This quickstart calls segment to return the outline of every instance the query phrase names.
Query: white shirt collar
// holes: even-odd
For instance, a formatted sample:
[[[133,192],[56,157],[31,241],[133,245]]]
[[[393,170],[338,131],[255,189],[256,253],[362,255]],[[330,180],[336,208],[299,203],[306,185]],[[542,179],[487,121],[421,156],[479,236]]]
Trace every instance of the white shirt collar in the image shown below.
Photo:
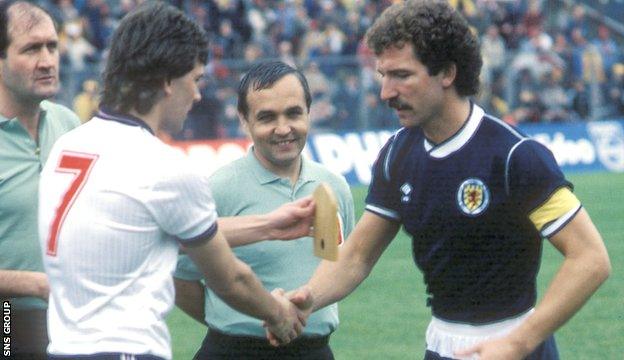
[[[435,145],[425,138],[424,143],[425,150],[434,158],[442,158],[446,157],[462,148],[472,137],[478,128],[485,114],[484,110],[475,104],[471,102],[471,112],[467,121],[458,132],[443,142],[437,145]]]

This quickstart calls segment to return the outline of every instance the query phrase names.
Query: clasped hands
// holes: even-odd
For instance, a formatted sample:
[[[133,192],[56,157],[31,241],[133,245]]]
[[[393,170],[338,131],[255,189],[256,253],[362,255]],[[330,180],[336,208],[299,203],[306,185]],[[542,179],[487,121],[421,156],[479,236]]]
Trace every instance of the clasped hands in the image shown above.
[[[270,322],[266,320],[264,324],[267,337],[271,345],[275,346],[286,345],[300,335],[306,325],[307,319],[312,311],[313,300],[311,293],[307,287],[303,287],[286,293],[283,289],[277,288],[270,293],[277,299],[280,309],[280,316]]]

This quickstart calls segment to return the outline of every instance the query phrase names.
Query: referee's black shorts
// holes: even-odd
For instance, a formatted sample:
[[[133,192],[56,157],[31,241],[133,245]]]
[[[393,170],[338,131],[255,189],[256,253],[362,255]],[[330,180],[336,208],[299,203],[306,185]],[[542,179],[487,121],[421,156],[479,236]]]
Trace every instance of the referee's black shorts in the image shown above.
[[[266,338],[243,336],[234,336],[226,334],[213,330],[209,330],[199,350],[195,355],[194,360],[224,360],[228,359],[247,360],[279,359],[288,360],[333,360],[334,356],[329,345],[329,336],[313,337],[300,337],[285,346],[273,347]]]
[[[46,359],[46,351],[48,343],[47,322],[46,309],[39,310],[13,310],[11,313],[11,332],[10,336],[11,340],[11,358],[27,360],[42,360]]]

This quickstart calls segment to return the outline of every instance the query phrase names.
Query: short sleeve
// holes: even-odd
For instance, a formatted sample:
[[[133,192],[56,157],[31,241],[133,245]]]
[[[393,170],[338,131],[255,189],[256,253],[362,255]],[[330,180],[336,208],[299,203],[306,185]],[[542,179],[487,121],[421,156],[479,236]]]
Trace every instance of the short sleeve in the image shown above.
[[[573,188],[572,184],[566,180],[557,163],[551,151],[541,144],[533,140],[525,140],[519,145],[511,155],[507,172],[510,196],[514,199],[515,203],[521,207],[527,214],[542,204],[559,188],[564,187]]]
[[[566,225],[579,210],[581,206],[578,200],[571,191],[573,187],[571,183],[566,180],[553,155],[544,145],[532,140],[527,140],[520,144],[511,156],[508,171],[508,181],[510,195],[514,202],[529,219],[542,236],[547,237],[551,236]]]
[[[391,177],[393,162],[392,157],[395,146],[395,139],[397,135],[391,137],[381,150],[378,157],[373,166],[371,183],[369,186],[368,194],[365,201],[366,205],[365,209],[387,219],[394,221],[400,221],[398,192]]]
[[[170,169],[164,177],[155,183],[148,199],[146,205],[155,218],[157,222],[165,232],[177,238],[183,244],[189,245],[212,238],[217,230],[217,215],[213,198],[208,184],[208,180],[206,176],[194,170],[189,166],[177,166],[177,168]]]

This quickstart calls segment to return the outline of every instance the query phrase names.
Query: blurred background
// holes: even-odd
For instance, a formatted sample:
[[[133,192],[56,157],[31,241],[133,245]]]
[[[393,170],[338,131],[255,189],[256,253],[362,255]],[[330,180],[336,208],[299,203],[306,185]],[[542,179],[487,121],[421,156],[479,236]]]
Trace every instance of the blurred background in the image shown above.
[[[362,41],[365,31],[379,13],[393,2],[389,0],[170,0],[169,2],[182,9],[204,27],[210,35],[210,60],[207,79],[202,84],[203,98],[190,113],[183,132],[171,135],[180,140],[194,140],[242,137],[236,114],[236,87],[241,76],[257,59],[278,58],[303,70],[309,80],[313,96],[311,115],[314,132],[398,128],[394,112],[378,100],[379,82],[371,52]],[[580,122],[624,118],[624,0],[449,0],[461,10],[480,39],[483,53],[482,90],[476,100],[490,113],[512,124],[529,123]],[[100,77],[109,38],[122,17],[139,4],[142,0],[41,0],[37,2],[49,9],[60,25],[63,91],[57,100],[75,110],[84,121],[89,119],[97,105]]]

